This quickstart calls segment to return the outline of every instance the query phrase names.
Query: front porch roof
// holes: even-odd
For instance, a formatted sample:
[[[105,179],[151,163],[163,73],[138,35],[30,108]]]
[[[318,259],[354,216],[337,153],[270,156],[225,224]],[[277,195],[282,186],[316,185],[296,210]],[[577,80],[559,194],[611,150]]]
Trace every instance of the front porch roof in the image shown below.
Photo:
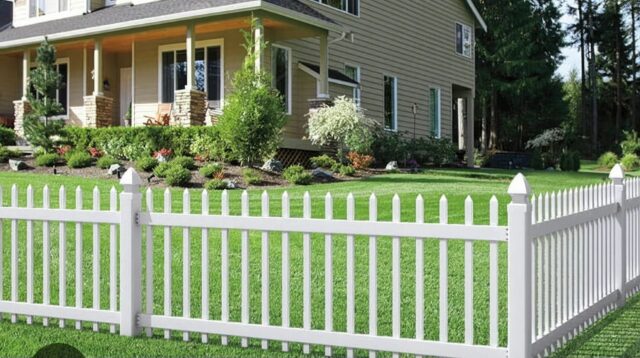
[[[161,0],[137,5],[123,5],[107,7],[82,15],[18,27],[10,27],[0,32],[0,49],[6,49],[37,44],[44,40],[45,35],[51,41],[65,40],[106,34],[131,29],[141,28],[205,18],[214,16],[261,10],[309,24],[321,28],[332,31],[343,31],[343,27],[331,19],[321,14],[309,6],[297,0]]]

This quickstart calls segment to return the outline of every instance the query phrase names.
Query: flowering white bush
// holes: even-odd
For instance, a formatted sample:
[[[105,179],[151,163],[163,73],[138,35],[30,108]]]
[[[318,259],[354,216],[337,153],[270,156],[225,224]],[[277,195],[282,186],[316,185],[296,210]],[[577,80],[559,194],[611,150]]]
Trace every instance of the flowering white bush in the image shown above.
[[[308,129],[308,139],[315,145],[325,146],[327,145],[338,144],[338,150],[341,151],[346,146],[349,150],[367,154],[370,150],[374,139],[374,131],[376,123],[364,115],[363,111],[356,106],[353,100],[342,95],[335,100],[333,106],[325,106],[314,112],[309,114]]]

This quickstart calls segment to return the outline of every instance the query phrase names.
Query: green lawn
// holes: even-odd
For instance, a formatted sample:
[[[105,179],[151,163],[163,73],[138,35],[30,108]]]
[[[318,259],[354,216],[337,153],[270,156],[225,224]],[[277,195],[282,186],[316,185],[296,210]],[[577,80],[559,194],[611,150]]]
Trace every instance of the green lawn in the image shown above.
[[[494,171],[441,170],[415,175],[386,175],[355,182],[289,188],[292,216],[302,216],[302,195],[309,190],[313,199],[313,217],[321,218],[324,214],[323,199],[328,190],[334,195],[334,214],[337,219],[345,218],[345,198],[350,191],[356,198],[358,220],[368,220],[368,198],[372,191],[378,195],[380,220],[391,220],[391,198],[396,192],[401,197],[403,222],[415,219],[415,198],[418,193],[425,197],[426,221],[437,222],[438,199],[443,193],[449,197],[450,223],[463,223],[464,198],[470,194],[475,202],[475,222],[488,225],[488,207],[491,196],[495,194],[500,200],[500,224],[506,224],[507,188],[515,172]],[[263,353],[259,348],[259,341],[252,341],[249,349],[239,349],[239,340],[233,339],[229,348],[220,346],[218,337],[213,337],[209,345],[200,344],[198,335],[193,335],[193,343],[184,344],[178,331],[172,341],[162,340],[160,332],[155,332],[155,338],[123,338],[108,333],[105,326],[99,334],[90,332],[90,323],[81,333],[72,329],[42,328],[39,319],[32,327],[23,324],[12,325],[5,319],[0,325],[0,356],[29,356],[46,344],[60,342],[73,344],[87,356],[237,356],[277,355],[280,344],[272,341],[270,352]],[[91,180],[71,177],[8,173],[0,173],[0,185],[4,189],[3,204],[8,205],[11,184],[16,183],[21,191],[21,205],[25,204],[24,192],[28,184],[34,185],[37,206],[41,205],[42,189],[46,182],[52,189],[51,206],[57,207],[59,185],[67,186],[67,205],[72,208],[75,203],[75,186],[83,188],[85,208],[90,208],[91,191],[95,185],[101,190],[102,209],[108,208],[108,191],[117,182],[106,180]],[[449,246],[449,339],[453,342],[462,342],[464,338],[464,251],[462,242],[452,241]],[[478,344],[488,344],[488,243],[475,243],[475,339]],[[425,320],[426,339],[438,340],[438,241],[430,240],[425,243]],[[414,337],[415,274],[414,270],[415,244],[407,238],[402,245],[402,337]],[[378,244],[379,334],[391,334],[391,241],[380,237]],[[368,238],[357,237],[356,242],[356,332],[368,332]],[[527,177],[536,193],[601,182],[607,174],[593,173],[526,172]],[[312,244],[312,315],[313,329],[324,328],[324,239],[315,235]],[[345,238],[337,235],[334,239],[334,330],[344,331],[346,326]],[[300,234],[291,235],[291,322],[293,326],[302,326],[302,243]],[[215,231],[210,233],[210,310],[213,319],[220,319],[220,237]],[[230,288],[231,320],[240,320],[240,254],[239,233],[232,232],[230,244]],[[271,295],[270,308],[272,324],[280,324],[280,285],[281,269],[280,234],[271,236]],[[260,233],[251,233],[251,322],[260,323]],[[191,310],[193,317],[199,317],[201,310],[200,230],[192,230]],[[173,238],[173,315],[182,315],[182,231],[175,228]],[[163,312],[162,258],[163,253],[162,230],[155,230],[154,235],[154,312]],[[84,307],[92,306],[91,225],[85,225],[83,250],[84,284]],[[500,343],[506,345],[506,245],[500,249]],[[67,225],[67,304],[72,305],[75,301],[74,291],[74,225]],[[108,228],[101,228],[101,286],[102,308],[108,308]],[[35,301],[40,302],[42,298],[42,226],[38,222],[35,226]],[[52,225],[52,273],[51,288],[52,304],[58,304],[58,225]],[[20,225],[20,300],[26,300],[25,223]],[[4,260],[4,300],[9,298],[9,225],[5,224],[3,248]],[[269,190],[272,215],[279,215],[282,189]],[[230,193],[231,213],[236,216],[240,211],[240,190]],[[251,214],[260,215],[260,191],[251,191]],[[182,190],[174,190],[172,207],[175,212],[182,211]],[[212,213],[220,213],[220,192],[210,193]],[[193,190],[191,212],[200,212],[200,190]],[[155,191],[155,210],[162,210],[162,191]],[[292,345],[292,356],[301,355],[300,345]],[[323,347],[314,347],[312,353],[322,355]],[[344,350],[336,350],[337,355],[343,354]]]

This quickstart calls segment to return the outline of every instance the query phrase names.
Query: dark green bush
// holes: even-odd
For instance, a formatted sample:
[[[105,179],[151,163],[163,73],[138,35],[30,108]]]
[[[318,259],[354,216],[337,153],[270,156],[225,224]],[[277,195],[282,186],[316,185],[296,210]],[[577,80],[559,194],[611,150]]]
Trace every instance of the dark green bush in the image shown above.
[[[196,167],[195,160],[192,158],[184,156],[179,156],[170,161],[172,165],[179,166],[188,170],[192,170],[196,169]]]
[[[336,160],[328,155],[325,154],[323,155],[310,158],[310,161],[313,166],[318,168],[331,169],[335,166],[336,166],[337,162]]]
[[[110,156],[103,156],[97,160],[96,164],[98,168],[103,169],[107,169],[111,167],[111,165],[118,164],[120,164],[120,161]]]
[[[257,170],[253,169],[244,169],[243,172],[243,178],[244,182],[248,185],[258,185],[262,183],[262,176]]]
[[[166,171],[165,176],[165,181],[168,185],[173,186],[184,187],[190,182],[191,178],[191,172],[181,166],[173,165]]]
[[[579,152],[573,151],[567,151],[562,154],[560,160],[560,167],[562,171],[570,171],[575,172],[579,171],[581,167],[580,156]]]
[[[0,145],[0,163],[6,163],[10,159],[16,158],[20,158],[22,155],[22,153],[18,151],[14,151]]]
[[[337,171],[340,175],[345,176],[351,176],[355,175],[356,171],[352,166],[344,165],[340,165],[337,169]]]
[[[93,159],[89,153],[85,152],[74,152],[67,157],[67,166],[71,168],[85,168],[91,166],[93,162]]]
[[[376,134],[376,138],[372,146],[373,154],[377,161],[378,165],[384,165],[389,162],[396,161],[405,166],[406,162],[412,159],[422,166],[430,165],[438,167],[455,161],[456,153],[456,149],[451,140],[444,138],[425,137],[413,139],[411,134],[407,132],[402,133],[398,132],[381,131]]]
[[[214,179],[205,183],[205,189],[210,190],[223,190],[228,189],[228,184],[224,180],[218,179]]]
[[[640,159],[637,154],[630,153],[628,154],[627,154],[622,158],[621,163],[623,167],[626,171],[634,171],[640,168]]]
[[[0,126],[0,145],[13,145],[15,144],[16,136],[14,130],[9,128],[3,127]]]
[[[213,163],[206,165],[200,169],[200,173],[203,177],[208,178],[213,178],[219,175],[223,172],[224,167],[222,164],[218,163]]]
[[[174,166],[170,163],[160,163],[160,164],[156,166],[153,170],[153,172],[157,177],[161,178],[165,178],[168,171],[168,170],[172,168]]]
[[[146,156],[139,158],[135,163],[135,167],[140,170],[146,172],[151,172],[157,167],[159,163],[158,160],[150,156]]]
[[[536,170],[544,170],[544,163],[542,157],[542,156],[538,151],[534,151],[531,155],[530,163],[530,167]]]
[[[284,170],[283,174],[283,178],[291,184],[302,185],[307,185],[311,184],[313,177],[310,173],[305,170],[303,166],[295,165],[289,167]]]
[[[36,157],[35,162],[36,166],[43,167],[52,167],[58,164],[59,163],[61,158],[57,154],[51,153],[46,153],[40,155]]]
[[[619,162],[619,158],[618,157],[615,153],[611,152],[606,152],[600,156],[597,162],[598,166],[601,168],[611,169]]]

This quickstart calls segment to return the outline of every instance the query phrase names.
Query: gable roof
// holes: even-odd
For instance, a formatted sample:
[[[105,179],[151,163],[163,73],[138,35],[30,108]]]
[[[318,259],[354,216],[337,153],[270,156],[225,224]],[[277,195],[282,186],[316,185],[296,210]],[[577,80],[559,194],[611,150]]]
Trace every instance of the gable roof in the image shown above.
[[[331,19],[298,0],[160,0],[136,5],[127,4],[107,7],[96,10],[86,14],[17,27],[10,27],[0,32],[0,49],[40,43],[46,35],[52,41],[102,34],[117,31],[174,22],[240,12],[263,10],[307,23],[330,30],[341,31],[341,26]]]
[[[486,23],[479,12],[477,8],[473,2],[473,0],[466,0],[466,2],[472,12],[478,23],[486,33],[487,29],[488,30]]]

